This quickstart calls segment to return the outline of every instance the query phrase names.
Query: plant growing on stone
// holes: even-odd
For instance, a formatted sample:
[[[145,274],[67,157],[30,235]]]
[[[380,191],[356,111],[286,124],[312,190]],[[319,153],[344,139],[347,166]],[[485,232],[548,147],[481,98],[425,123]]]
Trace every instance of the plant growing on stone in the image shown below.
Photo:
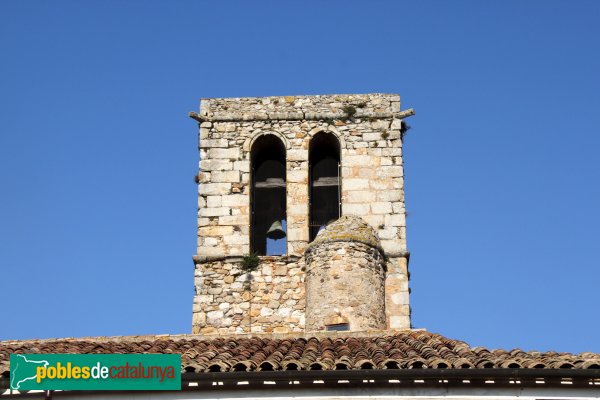
[[[366,107],[367,103],[365,102],[361,102],[359,103],[358,103],[356,107],[358,108],[362,108],[361,109]]]
[[[387,131],[384,131],[381,135],[381,136],[383,139],[387,139],[390,135],[391,134]]]
[[[354,106],[350,105],[347,105],[342,108],[342,111],[346,114],[346,118],[350,119],[351,118],[355,115],[357,110],[356,109]]]
[[[260,262],[260,260],[257,254],[255,253],[250,253],[250,254],[243,256],[243,257],[241,265],[243,271],[248,272],[254,271],[258,266]]]

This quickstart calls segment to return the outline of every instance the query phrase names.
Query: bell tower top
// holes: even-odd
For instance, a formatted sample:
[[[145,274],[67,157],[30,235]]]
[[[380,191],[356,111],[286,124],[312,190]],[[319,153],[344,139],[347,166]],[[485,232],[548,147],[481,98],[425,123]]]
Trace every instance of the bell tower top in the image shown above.
[[[409,327],[408,284],[402,145],[403,134],[406,128],[403,119],[414,114],[413,110],[400,111],[400,96],[391,94],[361,94],[356,95],[288,96],[252,98],[202,99],[199,113],[189,113],[200,125],[200,168],[197,178],[199,184],[198,245],[194,259],[196,267],[196,294],[194,308],[194,331],[205,333],[295,331],[306,329],[305,310],[310,299],[306,297],[305,278],[306,265],[305,250],[324,228],[342,216],[358,216],[376,233],[386,264],[381,271],[385,293],[384,325],[393,329]],[[323,321],[314,321],[312,327],[325,327]],[[354,330],[351,321],[347,329]]]

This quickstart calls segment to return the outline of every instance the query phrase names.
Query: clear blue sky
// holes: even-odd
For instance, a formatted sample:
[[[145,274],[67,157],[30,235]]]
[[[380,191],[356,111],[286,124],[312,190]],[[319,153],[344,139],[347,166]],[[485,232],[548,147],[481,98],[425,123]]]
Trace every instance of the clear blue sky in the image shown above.
[[[198,108],[199,98],[307,94],[388,92],[401,94],[403,108],[415,107],[405,145],[406,195],[414,326],[487,347],[599,352],[600,226],[600,1],[329,1],[325,2],[77,1],[4,1],[0,2],[0,301],[4,308],[0,339],[190,333],[196,225],[197,124],[186,113]]]

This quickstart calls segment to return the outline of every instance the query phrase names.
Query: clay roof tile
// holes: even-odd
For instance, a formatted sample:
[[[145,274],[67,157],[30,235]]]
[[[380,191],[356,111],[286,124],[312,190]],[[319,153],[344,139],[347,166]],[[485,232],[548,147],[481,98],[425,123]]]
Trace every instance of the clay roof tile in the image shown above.
[[[182,372],[207,372],[264,371],[291,370],[377,369],[442,368],[528,368],[600,369],[600,354],[590,353],[573,354],[552,352],[526,352],[520,349],[506,350],[490,350],[480,347],[469,347],[466,343],[423,331],[408,331],[376,336],[369,336],[290,338],[277,339],[272,337],[245,337],[212,338],[187,335],[174,337],[164,336],[34,340],[0,342],[0,375],[5,376],[9,373],[9,354],[18,353],[163,353],[182,354]]]

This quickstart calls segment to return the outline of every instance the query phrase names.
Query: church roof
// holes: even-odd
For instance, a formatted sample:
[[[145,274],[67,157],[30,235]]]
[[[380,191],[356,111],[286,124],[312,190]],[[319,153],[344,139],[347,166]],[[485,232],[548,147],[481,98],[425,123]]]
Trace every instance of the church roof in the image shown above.
[[[302,333],[292,334],[276,334],[240,335],[225,337],[211,337],[196,335],[76,338],[9,341],[0,341],[0,376],[7,378],[9,373],[9,358],[11,353],[149,353],[182,354],[182,372],[200,374],[218,372],[225,373],[243,371],[345,370],[461,369],[465,371],[487,369],[561,369],[584,370],[600,369],[600,354],[590,353],[572,354],[568,353],[513,350],[491,350],[481,347],[471,347],[464,342],[421,330],[391,332],[320,332],[301,337]]]

